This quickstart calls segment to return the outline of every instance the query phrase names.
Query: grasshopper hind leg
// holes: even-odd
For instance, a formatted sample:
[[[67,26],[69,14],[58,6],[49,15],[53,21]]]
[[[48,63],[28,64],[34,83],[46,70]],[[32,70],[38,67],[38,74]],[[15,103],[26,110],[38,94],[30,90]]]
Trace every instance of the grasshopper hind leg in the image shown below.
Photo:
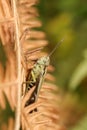
[[[26,101],[25,106],[26,107],[34,103],[35,103],[36,99],[37,91],[36,87],[35,89],[32,93],[29,99]],[[33,80],[24,82],[23,82],[22,86],[24,83],[26,86],[24,94],[25,92],[25,96],[27,92],[31,90],[30,89],[34,86],[36,86],[36,79],[35,81],[33,77]],[[37,112],[37,108],[35,108],[35,109],[29,112],[30,113]]]
[[[26,107],[34,103],[35,103],[36,96],[35,95],[37,94],[33,93],[28,101],[26,102],[25,107]],[[28,113],[30,113],[37,112],[37,108],[35,108]]]
[[[35,103],[36,99],[36,88],[31,95],[31,97],[26,101],[25,106],[26,107],[34,103]],[[33,82],[25,82],[26,86],[25,95],[34,85],[35,87],[35,83]],[[37,112],[37,108],[35,108],[35,109],[29,112],[30,113]]]

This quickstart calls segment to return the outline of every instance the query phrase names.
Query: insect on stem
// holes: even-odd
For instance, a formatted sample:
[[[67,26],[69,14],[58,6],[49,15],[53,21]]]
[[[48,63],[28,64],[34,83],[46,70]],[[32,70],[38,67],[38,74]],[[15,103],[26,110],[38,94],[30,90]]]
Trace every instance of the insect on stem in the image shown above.
[[[26,108],[27,106],[32,104],[36,102],[38,98],[40,89],[41,89],[43,83],[45,78],[45,76],[47,72],[47,68],[49,65],[50,61],[50,57],[54,52],[59,45],[65,40],[63,39],[58,43],[57,44],[48,56],[41,57],[41,58],[37,60],[37,61],[34,65],[31,71],[30,72],[29,74],[28,72],[26,79],[26,83],[25,81],[26,85],[25,94],[34,86],[35,86],[35,89],[31,96],[27,101],[25,105]],[[33,110],[29,112],[32,113],[33,111],[37,111],[37,108],[36,108]]]

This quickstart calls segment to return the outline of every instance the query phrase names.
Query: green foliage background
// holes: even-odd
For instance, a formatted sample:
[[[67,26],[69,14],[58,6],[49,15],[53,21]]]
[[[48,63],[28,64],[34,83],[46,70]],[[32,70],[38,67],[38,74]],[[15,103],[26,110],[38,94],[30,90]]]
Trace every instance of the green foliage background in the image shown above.
[[[69,96],[70,100],[68,103],[72,102],[72,97],[77,96],[79,101],[79,103],[75,103],[75,107],[80,104],[85,110],[86,112],[87,106],[87,100],[86,102],[87,96],[87,1],[85,0],[40,0],[39,6],[38,6],[40,14],[40,19],[42,20],[43,26],[43,30],[46,32],[47,36],[48,41],[49,39],[50,44],[48,47],[49,53],[53,48],[60,40],[64,38],[64,42],[62,44],[55,52],[52,56],[51,59],[51,63],[55,66],[55,70],[56,70],[54,74],[55,75],[57,79],[57,83],[60,88],[64,92],[64,96],[70,94],[74,96]],[[87,130],[84,127],[80,129],[83,130]],[[87,122],[87,117],[84,122]],[[66,104],[66,99],[65,102]]]

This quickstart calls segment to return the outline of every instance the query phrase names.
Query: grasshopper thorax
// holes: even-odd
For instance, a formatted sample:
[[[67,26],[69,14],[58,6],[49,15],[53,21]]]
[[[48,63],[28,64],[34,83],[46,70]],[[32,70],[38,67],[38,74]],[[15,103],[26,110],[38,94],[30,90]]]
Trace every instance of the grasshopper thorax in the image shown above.
[[[49,57],[47,56],[43,56],[45,57],[41,57],[37,62],[38,64],[48,66],[50,61]]]

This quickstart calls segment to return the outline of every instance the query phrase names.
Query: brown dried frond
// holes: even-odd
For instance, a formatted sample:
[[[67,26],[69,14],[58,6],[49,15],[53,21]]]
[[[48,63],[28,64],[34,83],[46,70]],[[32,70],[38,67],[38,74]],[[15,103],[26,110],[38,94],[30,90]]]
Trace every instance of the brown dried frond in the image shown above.
[[[21,34],[27,30],[27,34],[26,35],[25,40],[22,45],[24,51],[25,50],[29,48],[30,49],[28,50],[33,49],[44,46],[48,43],[47,42],[45,39],[44,41],[45,35],[42,31],[38,31],[32,28],[42,27],[41,26],[41,22],[38,20],[37,15],[38,17],[38,12],[36,8],[34,7],[33,7],[37,2],[37,0],[30,1],[32,0],[27,1],[19,0],[18,6],[19,16],[20,22]]]
[[[47,41],[43,40],[39,40],[41,39],[44,39],[45,37],[44,33],[42,32],[32,30],[31,27],[33,27],[33,28],[41,26],[40,22],[36,19],[35,20],[36,15],[35,16],[34,8],[31,9],[29,5],[30,3],[29,4],[25,2],[25,4],[24,7],[23,5],[24,3],[20,4],[19,10],[20,14],[19,17],[20,15],[21,22],[20,20],[21,26],[21,31],[25,31],[29,29],[29,31],[26,36],[26,42],[24,42],[22,46],[26,53],[27,48],[31,49],[29,50],[34,49],[40,47],[41,47],[47,44]],[[44,99],[40,97],[39,99],[42,103],[42,104],[38,109],[39,111],[43,113],[42,116],[41,118],[41,116],[35,119],[35,118],[32,120],[41,120],[46,118],[46,120],[49,120],[49,123],[47,122],[40,127],[41,126],[38,126],[37,130],[42,129],[48,129],[48,128],[53,130],[55,127],[55,130],[61,128],[59,125],[57,125],[59,122],[59,116],[58,117],[57,114],[59,115],[59,112],[58,105],[57,106],[56,103],[56,99],[58,99],[59,100],[57,96],[55,96],[55,93],[51,92],[53,89],[58,90],[56,89],[55,89],[54,85],[50,84],[51,85],[46,84],[43,86],[47,86],[45,88],[43,87],[41,91],[43,91],[43,95],[41,92],[41,96],[45,98],[46,99]],[[35,55],[26,55],[27,57],[28,62],[31,59],[35,60],[41,57],[46,54],[42,53],[39,52]],[[47,74],[46,76],[46,80],[54,81],[55,79],[51,74]],[[48,69],[48,71],[52,71],[54,70],[53,67],[50,66]],[[28,118],[28,114],[30,109],[28,106],[28,112],[26,116],[26,118]],[[28,18],[29,14],[33,16],[33,19],[31,16],[29,17]],[[25,19],[22,18],[23,15],[25,15]],[[46,95],[45,94],[46,91],[49,91]],[[51,107],[51,110],[46,108],[48,108]],[[31,39],[29,40],[27,42],[27,39]],[[54,100],[55,98],[55,102],[53,102]],[[45,106],[46,104],[47,106],[47,107]],[[33,21],[34,19],[34,22],[31,21]],[[51,91],[48,90],[50,90],[51,88]],[[21,8],[23,7],[23,9]],[[48,85],[48,89],[47,88]],[[49,92],[49,96],[48,94]],[[32,109],[34,109],[33,107]],[[50,122],[51,120],[51,124]],[[30,11],[32,12],[29,12]],[[49,101],[50,100],[52,101]],[[58,104],[58,102],[57,103]]]
[[[31,113],[30,112],[36,108],[39,108],[43,103],[39,101],[37,101],[37,102],[30,105],[26,107],[25,108],[26,101],[30,98],[33,91],[34,91],[35,87],[34,87],[25,95],[27,96],[24,96],[23,100],[22,98],[22,106],[21,111],[22,115],[21,113],[21,119],[22,129],[25,130],[26,128],[26,130],[30,128],[30,130],[36,130],[36,128],[42,125],[43,125],[49,121],[47,120],[41,119],[41,116],[43,113],[39,111]]]
[[[22,83],[26,81],[26,75],[28,71],[32,69],[34,64],[35,64],[36,60],[45,55],[47,55],[46,53],[42,52],[40,48],[45,47],[48,43],[46,39],[45,41],[45,34],[41,31],[37,31],[36,28],[41,27],[41,23],[38,19],[37,17],[39,16],[38,13],[37,8],[33,6],[39,1],[37,0],[17,0],[19,1],[13,0],[1,0],[0,3],[0,37],[7,59],[5,64],[6,68],[4,69],[1,62],[0,63],[0,104],[3,109],[5,109],[6,108],[4,93],[7,98],[12,110],[15,110],[15,106],[16,108],[16,115],[15,126],[15,130],[19,130],[20,128],[20,119],[21,121],[22,130],[35,130],[44,129],[57,130],[61,130],[59,129],[63,127],[60,127],[59,122],[59,105],[58,107],[59,102],[59,98],[57,95],[57,88],[51,82],[50,84],[46,83],[43,86],[40,93],[39,100],[35,103],[25,107],[25,104],[27,100],[31,95],[34,90],[34,86],[24,97],[21,93],[22,89]],[[54,82],[55,78],[49,73],[55,69],[51,66],[48,67],[48,72],[49,72],[46,76],[46,81]],[[2,124],[2,128],[3,130],[8,130],[12,129],[13,125],[8,125],[8,129],[6,129],[7,125]],[[36,109],[34,108],[38,108],[38,112],[34,113],[29,113],[30,111]],[[13,123],[8,123],[11,124]]]
[[[39,101],[40,99],[43,103],[43,105],[44,106],[40,107],[40,111],[43,111],[44,115],[45,118],[46,116],[46,118],[51,120],[51,123],[48,123],[45,125],[46,129],[54,129],[55,127],[55,130],[57,129],[58,130],[59,129],[59,125],[55,125],[58,124],[59,124],[59,117],[60,119],[59,114],[59,107],[58,109],[59,100],[58,102],[59,98],[56,96],[55,95],[55,90],[57,90],[54,85],[46,83],[43,85],[43,86],[41,91]]]
[[[5,100],[3,95],[3,91],[6,96],[13,110],[14,108],[14,96],[17,97],[14,95],[14,91],[16,91],[16,85],[14,88],[14,86],[16,83],[17,72],[16,71],[16,52],[14,50],[14,26],[12,14],[11,4],[9,0],[1,0],[0,3],[0,37],[5,53],[6,57],[5,70],[1,64],[0,69],[1,70],[3,71],[0,71],[0,75],[2,75],[2,79],[0,81],[0,93],[1,91],[0,96],[2,102],[3,99],[3,105],[2,103],[0,104],[2,108],[5,108]],[[10,100],[13,99],[12,101]]]
[[[0,81],[0,89],[1,93],[0,98],[3,99],[3,91],[6,96],[13,110],[14,108],[14,103],[13,105],[14,101],[14,97],[16,97],[14,94],[15,91],[16,93],[16,85],[15,87],[16,81],[16,74],[17,76],[16,69],[16,61],[15,52],[13,51],[8,47],[10,47],[9,43],[8,45],[5,45],[4,47],[7,59],[6,61],[6,65],[5,70],[2,65],[0,68],[0,70],[3,70],[1,71],[0,72],[0,75],[2,75],[2,79]],[[0,100],[3,101],[4,106],[5,106],[5,104],[4,100]],[[2,107],[3,108],[5,108],[2,104],[0,104]],[[10,100],[13,99],[12,101]]]

